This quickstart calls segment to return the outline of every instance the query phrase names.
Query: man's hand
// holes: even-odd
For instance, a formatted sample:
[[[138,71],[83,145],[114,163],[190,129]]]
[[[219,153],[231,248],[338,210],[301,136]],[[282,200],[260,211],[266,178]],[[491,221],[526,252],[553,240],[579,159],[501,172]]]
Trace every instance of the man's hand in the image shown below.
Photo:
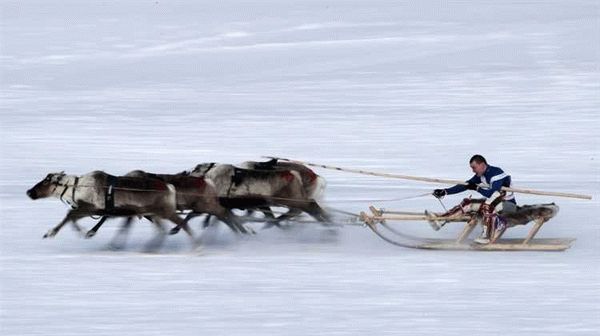
[[[435,189],[432,194],[434,196],[439,199],[443,198],[447,193],[445,189]]]
[[[469,183],[466,187],[466,189],[471,190],[477,190],[478,186],[477,185],[473,183]]]

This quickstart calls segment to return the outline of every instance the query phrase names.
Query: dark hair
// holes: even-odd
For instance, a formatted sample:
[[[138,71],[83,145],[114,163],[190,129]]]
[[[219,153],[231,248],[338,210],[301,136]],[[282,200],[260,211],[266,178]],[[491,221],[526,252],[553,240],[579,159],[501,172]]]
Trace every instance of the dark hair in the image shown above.
[[[472,156],[469,162],[470,163],[474,162],[474,161],[478,163],[483,163],[487,164],[487,162],[485,158],[481,155],[477,154]]]

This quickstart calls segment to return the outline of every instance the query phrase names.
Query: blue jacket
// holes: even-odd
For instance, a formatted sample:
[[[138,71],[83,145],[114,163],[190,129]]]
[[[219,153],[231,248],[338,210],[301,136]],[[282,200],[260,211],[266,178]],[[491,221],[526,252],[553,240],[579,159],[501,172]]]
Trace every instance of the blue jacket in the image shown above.
[[[511,177],[500,168],[488,165],[488,166],[482,177],[475,175],[470,179],[466,181],[466,183],[478,185],[476,191],[487,198],[491,197],[494,192],[500,191],[502,187],[510,187],[511,183]],[[461,184],[445,189],[448,195],[462,192],[468,189],[464,185]],[[512,202],[516,204],[516,201],[511,193],[507,193],[503,200]]]

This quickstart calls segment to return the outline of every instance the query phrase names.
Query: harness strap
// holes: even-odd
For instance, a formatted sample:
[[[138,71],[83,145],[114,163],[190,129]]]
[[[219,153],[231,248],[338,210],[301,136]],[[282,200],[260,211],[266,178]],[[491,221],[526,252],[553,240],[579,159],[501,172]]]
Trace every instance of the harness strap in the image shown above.
[[[234,167],[233,176],[231,177],[231,181],[233,185],[238,186],[241,184],[244,179],[245,175],[245,171],[241,169]]]
[[[72,200],[74,204],[76,204],[75,197],[75,191],[78,184],[79,179],[78,175],[76,178],[75,176],[75,179],[72,191]]]
[[[64,204],[68,205],[73,209],[77,208],[77,203],[75,200],[75,193],[77,185],[78,185],[79,177],[75,177],[75,178],[74,182],[72,186],[71,200],[66,200],[63,198],[67,191],[70,186],[69,186],[68,182],[62,186],[64,186],[64,188],[59,198]]]
[[[68,205],[68,202],[63,199],[63,197],[66,193],[66,191],[67,191],[69,187],[68,182],[67,184],[63,184],[64,188],[59,198],[60,198],[60,199],[63,203],[67,203]]]
[[[114,209],[114,200],[115,202],[114,196],[115,186],[117,181],[117,177],[108,174],[106,182],[105,204],[105,210],[110,210]]]

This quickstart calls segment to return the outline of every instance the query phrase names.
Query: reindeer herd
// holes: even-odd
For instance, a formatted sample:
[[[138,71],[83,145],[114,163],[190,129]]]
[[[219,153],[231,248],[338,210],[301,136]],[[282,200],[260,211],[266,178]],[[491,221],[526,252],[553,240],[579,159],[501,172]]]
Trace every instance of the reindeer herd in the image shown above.
[[[158,174],[135,170],[123,176],[114,176],[101,171],[95,171],[80,176],[68,175],[63,172],[50,174],[26,192],[32,200],[54,196],[71,207],[64,219],[45,234],[43,238],[54,237],[64,225],[71,223],[76,230],[83,234],[82,229],[76,222],[84,217],[97,216],[101,217],[98,223],[84,235],[88,238],[92,237],[108,218],[125,217],[124,222],[113,241],[118,237],[125,237],[134,218],[147,218],[157,229],[159,234],[147,245],[153,249],[160,247],[167,233],[161,222],[168,220],[176,225],[169,232],[174,235],[182,228],[196,246],[196,240],[188,222],[196,216],[207,215],[203,226],[209,225],[212,215],[238,234],[255,233],[246,223],[259,218],[270,226],[306,213],[322,223],[329,223],[329,216],[317,202],[325,187],[325,180],[309,168],[300,164],[272,160],[265,162],[248,161],[238,165],[211,163],[200,164],[191,170],[175,174]],[[287,208],[286,212],[277,216],[272,207]],[[247,215],[237,215],[234,209],[247,210]],[[261,212],[261,218],[251,214]]]

